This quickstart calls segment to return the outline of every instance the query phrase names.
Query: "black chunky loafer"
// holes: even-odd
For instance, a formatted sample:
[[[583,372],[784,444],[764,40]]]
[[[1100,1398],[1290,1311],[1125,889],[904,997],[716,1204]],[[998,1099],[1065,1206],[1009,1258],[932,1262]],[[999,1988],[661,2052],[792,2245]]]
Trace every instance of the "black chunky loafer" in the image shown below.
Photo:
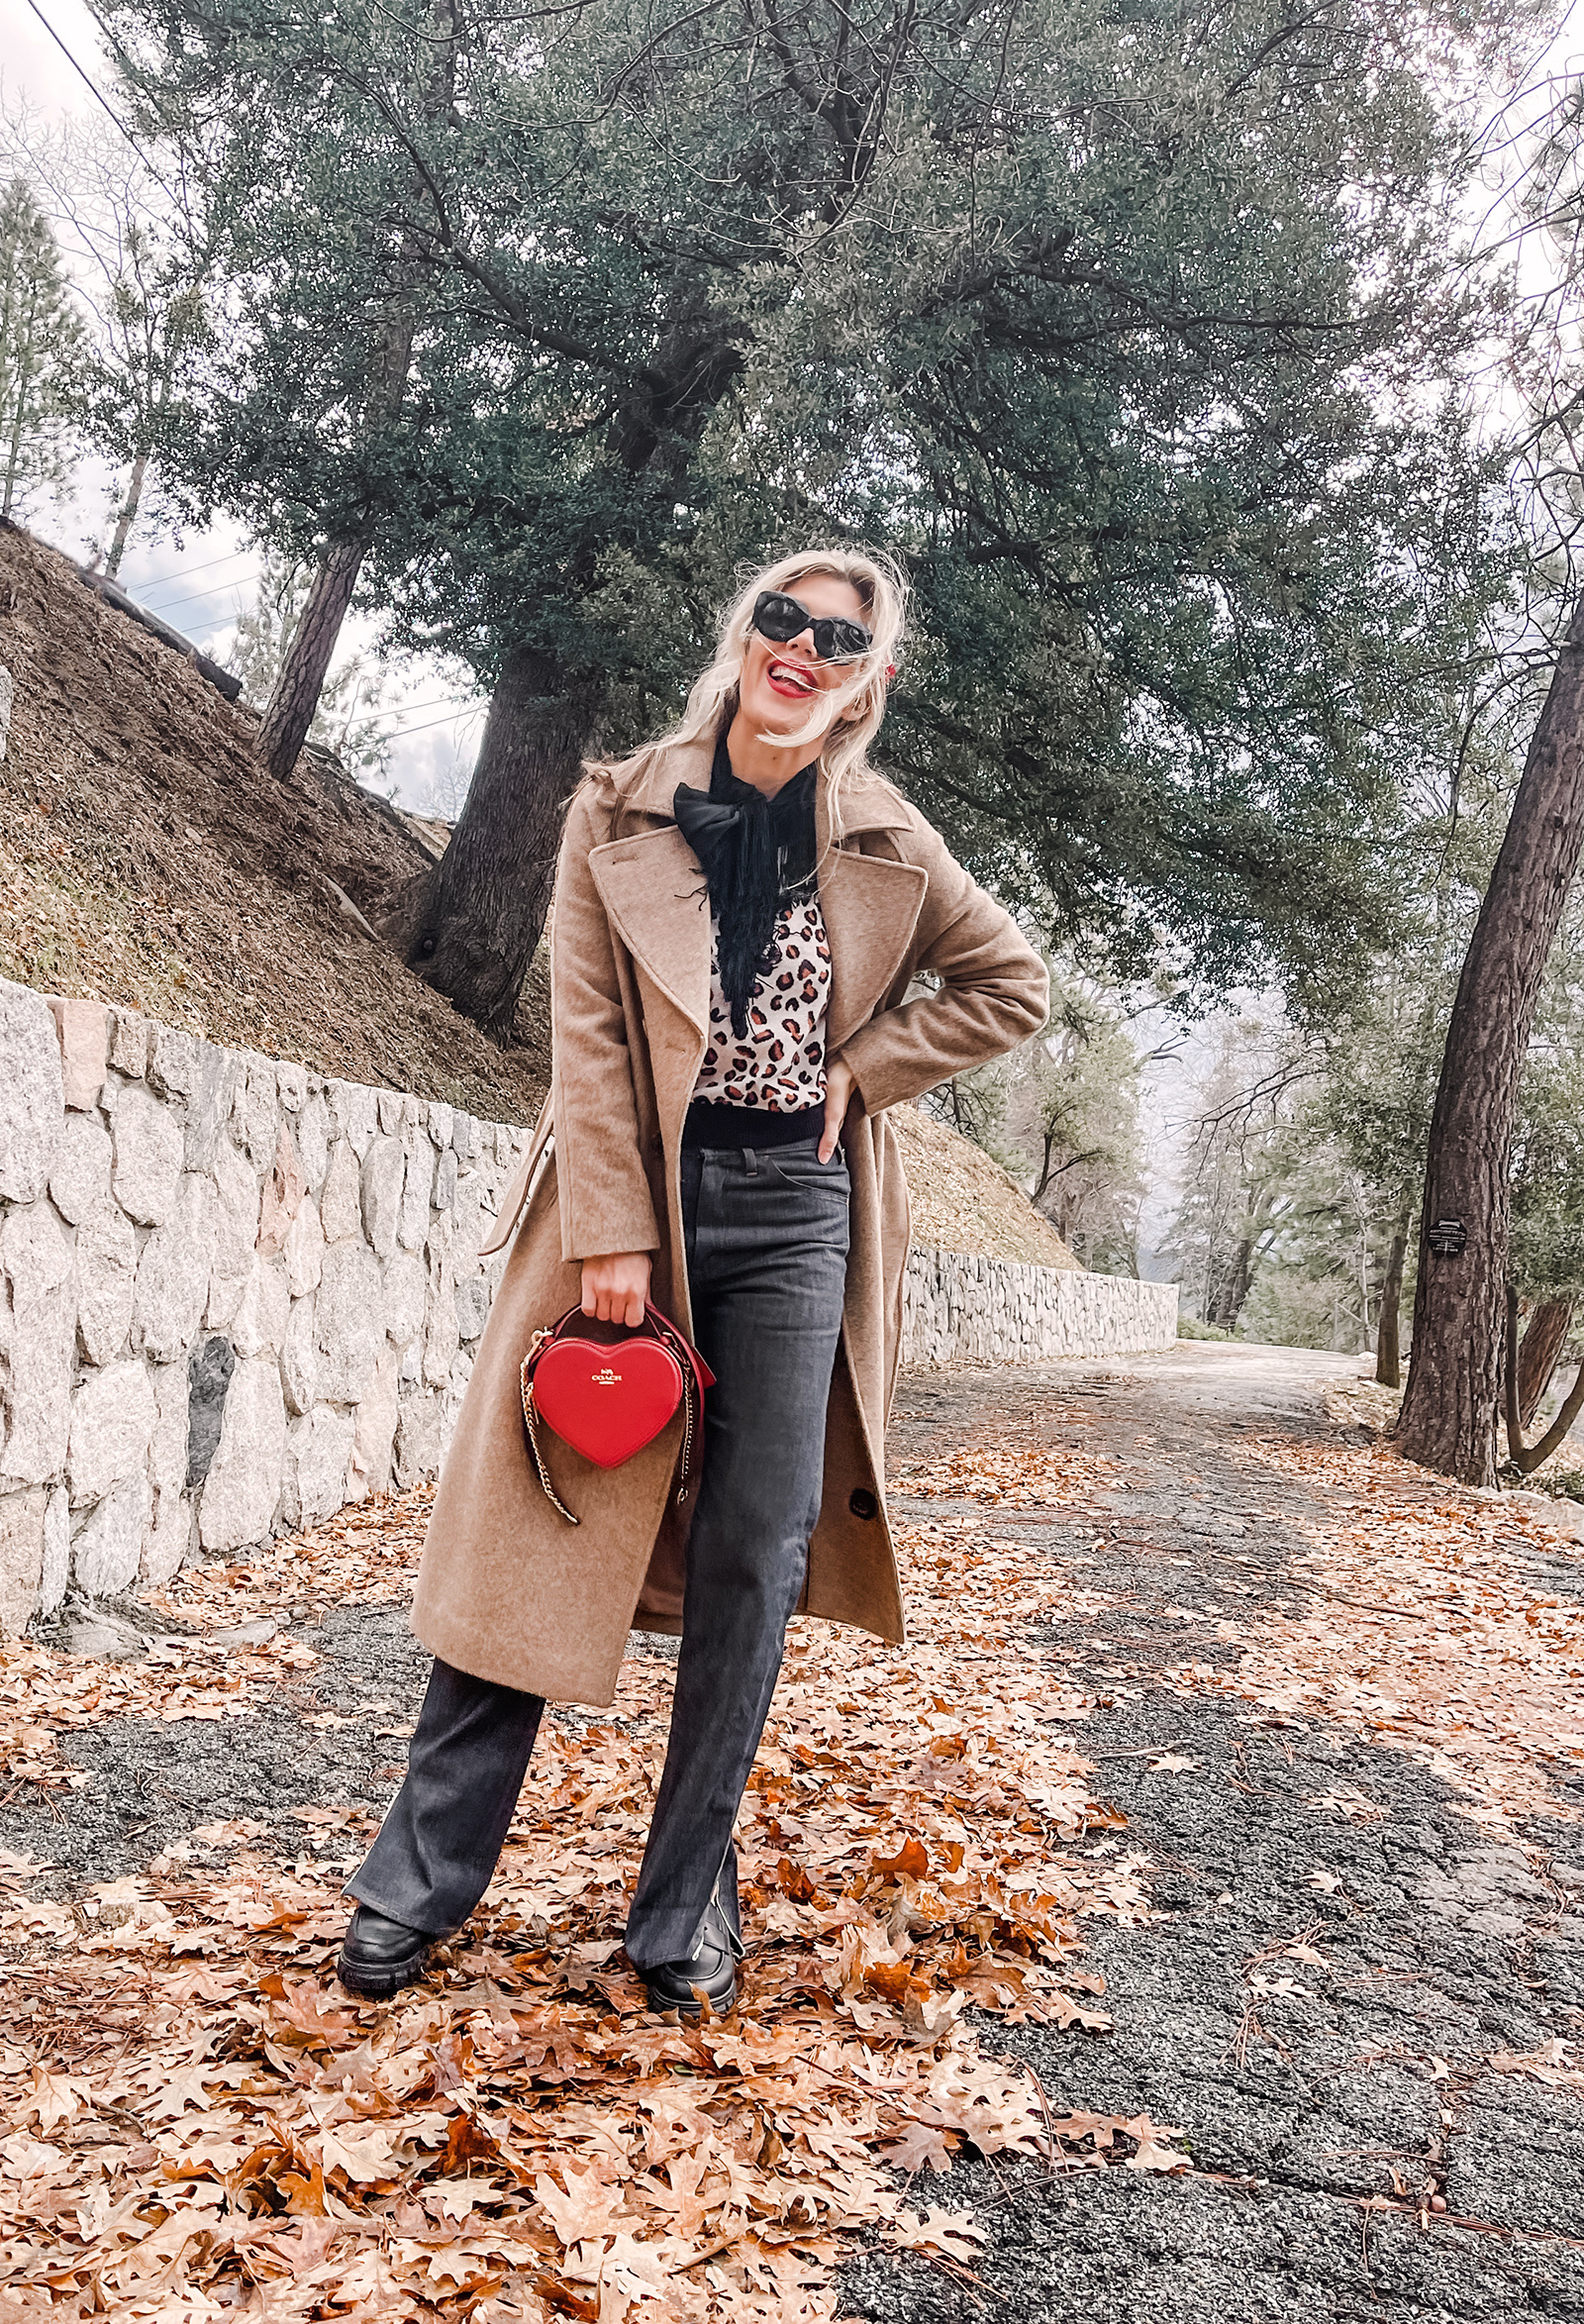
[[[364,1998],[386,1998],[423,1977],[429,1952],[440,1940],[376,1912],[367,1905],[359,1904],[350,1918],[337,1966],[337,1974],[346,1989]]]
[[[735,2004],[737,1993],[736,1956],[731,1936],[718,1901],[712,1900],[706,1913],[698,1951],[689,1958],[644,1970],[650,2009],[659,2012],[677,2010],[690,2015],[701,2015],[703,1997],[716,2014],[726,2015]]]

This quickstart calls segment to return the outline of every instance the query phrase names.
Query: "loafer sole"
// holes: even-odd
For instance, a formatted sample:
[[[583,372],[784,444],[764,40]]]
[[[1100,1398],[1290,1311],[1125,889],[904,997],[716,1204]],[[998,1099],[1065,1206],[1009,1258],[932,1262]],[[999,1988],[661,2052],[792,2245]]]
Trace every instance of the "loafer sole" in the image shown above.
[[[730,1988],[717,1996],[703,1983],[686,1998],[659,1991],[651,1984],[646,1987],[650,2013],[662,2014],[675,2010],[686,2016],[702,2016],[703,2005],[698,1994],[705,1993],[714,2014],[727,2015],[735,2005],[737,1998],[737,1986],[735,1978]]]
[[[408,1986],[422,1980],[427,1971],[430,1947],[425,1946],[413,1954],[387,1964],[373,1964],[350,1959],[344,1949],[337,1963],[337,1977],[347,1990],[361,1997],[377,1999],[388,1998]]]

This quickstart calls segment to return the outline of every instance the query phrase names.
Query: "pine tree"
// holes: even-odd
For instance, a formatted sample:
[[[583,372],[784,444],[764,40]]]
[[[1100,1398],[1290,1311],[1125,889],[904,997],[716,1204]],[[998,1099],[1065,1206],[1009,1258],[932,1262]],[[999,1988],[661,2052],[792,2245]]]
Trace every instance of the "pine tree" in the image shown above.
[[[65,430],[81,401],[83,333],[75,315],[56,239],[26,181],[18,175],[0,191],[0,517],[9,518],[38,486],[58,481],[63,471]]]

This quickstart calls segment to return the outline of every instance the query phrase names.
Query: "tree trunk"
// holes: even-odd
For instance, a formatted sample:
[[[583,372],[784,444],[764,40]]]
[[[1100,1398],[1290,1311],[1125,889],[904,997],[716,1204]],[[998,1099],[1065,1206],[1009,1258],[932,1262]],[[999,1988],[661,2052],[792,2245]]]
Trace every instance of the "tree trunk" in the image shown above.
[[[321,564],[254,743],[254,756],[267,772],[282,781],[290,774],[316,714],[325,679],[371,537],[365,534],[351,540],[333,543]]]
[[[140,504],[149,455],[147,448],[140,448],[134,459],[127,490],[119,514],[105,568],[110,577],[116,577]]]
[[[1255,1248],[1252,1236],[1242,1238],[1237,1247],[1233,1263],[1220,1285],[1207,1321],[1230,1333],[1235,1331],[1251,1286]]]
[[[502,1046],[510,1041],[522,984],[544,925],[552,888],[564,804],[576,784],[588,734],[590,708],[587,693],[570,683],[554,657],[524,647],[507,657],[491,701],[483,742],[463,810],[441,861],[404,888],[381,923],[381,932],[407,963]]]
[[[1430,1131],[1409,1380],[1397,1434],[1398,1448],[1409,1458],[1471,1484],[1495,1484],[1510,1208],[1510,1155],[1517,1094],[1545,965],[1584,840],[1584,602],[1576,604],[1460,975]],[[1433,1247],[1438,1221],[1457,1221],[1463,1248],[1441,1255]]]
[[[1401,1298],[1408,1240],[1408,1222],[1405,1218],[1392,1236],[1383,1282],[1377,1333],[1376,1382],[1394,1388],[1401,1386],[1400,1350]]]
[[[1518,1299],[1516,1288],[1510,1284],[1507,1289],[1507,1306],[1504,1376],[1504,1400],[1510,1459],[1524,1475],[1533,1474],[1562,1446],[1584,1407],[1584,1362],[1580,1365],[1577,1375],[1549,1429],[1534,1446],[1525,1446],[1518,1408],[1519,1352],[1517,1327]]]
[[[1562,1354],[1573,1312],[1573,1302],[1567,1299],[1551,1298],[1536,1302],[1517,1354],[1518,1416],[1521,1429],[1527,1431],[1533,1423]]]

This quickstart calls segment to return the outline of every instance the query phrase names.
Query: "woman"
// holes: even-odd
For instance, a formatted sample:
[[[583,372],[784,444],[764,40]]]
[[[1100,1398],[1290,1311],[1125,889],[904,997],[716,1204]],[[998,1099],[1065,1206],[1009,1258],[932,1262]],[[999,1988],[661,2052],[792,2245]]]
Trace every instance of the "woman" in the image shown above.
[[[437,1658],[399,1795],[347,1894],[357,1900],[338,1967],[352,1991],[388,1995],[421,1974],[428,1947],[462,1924],[488,1884],[514,1811],[545,1698],[609,1704],[631,1626],[681,1633],[667,1756],[625,1941],[655,2008],[731,2007],[742,1947],[732,1831],[780,1667],[786,1622],[800,1608],[902,1641],[904,1620],[882,1494],[884,1429],[897,1359],[909,1209],[888,1110],[1006,1050],[1044,1024],[1048,986],[1041,960],[914,808],[865,764],[901,646],[903,584],[883,557],[817,550],[770,566],[742,591],[677,731],[617,765],[592,765],[568,812],[552,914],[552,1092],[487,1250],[515,1238],[437,1495],[414,1604],[413,1628]],[[526,1440],[518,1371],[532,1333],[580,1301],[587,1316],[636,1326],[648,1297],[697,1345],[712,1372],[696,1504],[677,1492],[682,1415],[625,1466],[603,1471],[542,1434],[561,1513],[544,1491]],[[908,998],[921,971],[940,987]]]

